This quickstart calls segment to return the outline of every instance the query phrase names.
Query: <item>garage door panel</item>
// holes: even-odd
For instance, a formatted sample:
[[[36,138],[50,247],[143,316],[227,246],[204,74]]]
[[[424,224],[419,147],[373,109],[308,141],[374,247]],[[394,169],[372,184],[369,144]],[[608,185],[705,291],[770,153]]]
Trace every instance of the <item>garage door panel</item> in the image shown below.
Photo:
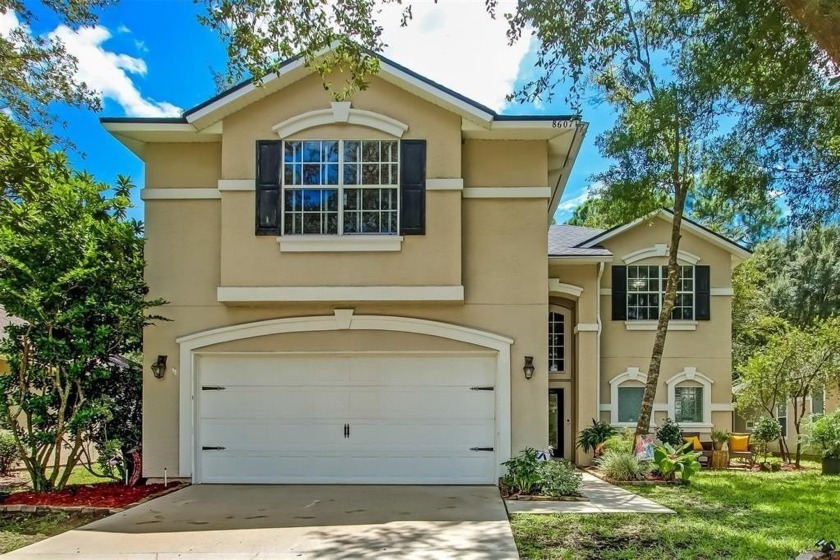
[[[197,384],[224,387],[220,390],[198,390],[198,481],[225,483],[415,483],[493,484],[497,460],[494,452],[470,450],[474,447],[493,448],[495,439],[495,396],[493,390],[470,390],[474,387],[491,387],[495,378],[495,359],[470,356],[414,357],[401,355],[385,356],[298,357],[237,355],[220,357],[201,356]],[[201,450],[201,446],[225,449]],[[349,430],[349,438],[344,433],[345,423]]]
[[[281,419],[304,418],[347,418],[349,411],[349,399],[346,389],[340,387],[327,389],[321,388],[296,388],[276,387],[250,388],[227,385],[224,391],[203,391],[201,413],[201,418],[274,418]]]
[[[253,454],[224,455],[215,453],[202,459],[204,470],[204,482],[217,483],[253,482],[272,483],[411,483],[419,481],[434,484],[484,484],[493,476],[494,468],[492,460],[479,454],[455,460],[447,456],[427,457],[405,456],[381,458],[377,457],[302,454],[281,456]]]

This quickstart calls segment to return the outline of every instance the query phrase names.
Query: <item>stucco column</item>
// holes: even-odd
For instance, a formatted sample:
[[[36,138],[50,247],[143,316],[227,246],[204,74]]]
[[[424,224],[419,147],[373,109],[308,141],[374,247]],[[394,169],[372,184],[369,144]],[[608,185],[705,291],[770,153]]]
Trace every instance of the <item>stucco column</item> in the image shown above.
[[[574,435],[575,442],[580,430],[590,424],[593,418],[599,419],[599,408],[597,400],[598,347],[598,330],[597,307],[598,287],[593,285],[592,289],[584,290],[578,301],[577,316],[577,323],[575,327],[575,338],[577,353],[577,370],[575,380],[575,397],[576,401]],[[591,461],[591,456],[576,447],[574,457],[577,465],[588,465]]]

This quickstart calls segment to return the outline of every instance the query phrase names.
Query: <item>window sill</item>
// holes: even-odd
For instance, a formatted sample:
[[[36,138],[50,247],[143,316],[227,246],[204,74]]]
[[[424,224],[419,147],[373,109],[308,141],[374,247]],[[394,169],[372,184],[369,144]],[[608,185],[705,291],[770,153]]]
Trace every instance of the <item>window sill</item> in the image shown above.
[[[393,235],[296,235],[277,237],[281,252],[396,252],[401,250],[403,236]]]
[[[658,321],[625,321],[625,328],[629,331],[656,331],[658,326]],[[672,321],[669,322],[668,329],[670,331],[695,331],[697,327],[697,321]]]

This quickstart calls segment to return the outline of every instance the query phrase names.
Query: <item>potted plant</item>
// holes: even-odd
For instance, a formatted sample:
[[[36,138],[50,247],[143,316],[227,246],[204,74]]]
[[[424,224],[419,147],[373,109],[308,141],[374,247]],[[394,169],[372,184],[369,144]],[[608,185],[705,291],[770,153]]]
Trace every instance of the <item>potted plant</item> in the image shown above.
[[[820,452],[822,459],[822,474],[840,475],[840,409],[829,415],[813,417],[806,426],[805,435],[805,444]]]
[[[596,456],[600,455],[602,444],[609,438],[617,433],[617,430],[607,422],[599,421],[592,419],[592,426],[582,429],[578,436],[577,446],[587,452],[593,452]]]
[[[711,435],[714,450],[718,451],[722,450],[724,445],[728,442],[729,438],[729,433],[724,430],[713,429]]]

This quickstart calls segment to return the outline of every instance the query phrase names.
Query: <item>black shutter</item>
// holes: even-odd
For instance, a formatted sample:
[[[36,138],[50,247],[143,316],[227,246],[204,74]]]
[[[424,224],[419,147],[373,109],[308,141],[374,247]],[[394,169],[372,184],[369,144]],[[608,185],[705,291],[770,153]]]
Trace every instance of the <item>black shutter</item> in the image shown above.
[[[695,319],[706,321],[710,320],[710,268],[708,265],[697,265],[694,267],[695,281]]]
[[[256,235],[280,235],[280,229],[281,151],[282,140],[258,140],[256,146],[256,190],[255,194],[256,204]]]
[[[425,225],[426,163],[426,140],[402,140],[400,146],[400,235],[425,235]]]
[[[613,266],[612,267],[612,290],[611,294],[612,300],[612,320],[627,320],[627,293],[626,288],[627,282],[626,278],[627,272],[627,266]]]

